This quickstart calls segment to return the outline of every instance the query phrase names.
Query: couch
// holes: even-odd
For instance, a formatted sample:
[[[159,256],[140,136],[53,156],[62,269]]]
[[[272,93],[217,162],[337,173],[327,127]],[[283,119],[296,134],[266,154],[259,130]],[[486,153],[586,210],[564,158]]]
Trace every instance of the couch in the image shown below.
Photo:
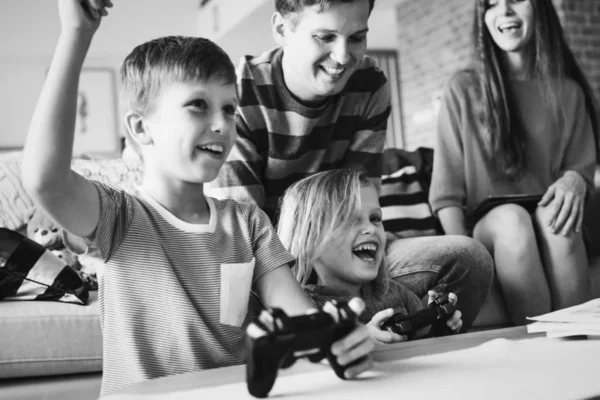
[[[0,398],[13,399],[95,399],[99,397],[102,372],[102,338],[99,316],[98,292],[91,290],[87,305],[80,305],[50,301],[0,301]],[[20,169],[21,153],[0,153],[0,226],[25,234],[25,229],[34,209],[33,203],[20,184]],[[86,177],[116,184],[129,190],[141,184],[142,170],[138,161],[118,158],[106,159],[94,159],[87,157],[75,157],[72,167]]]
[[[100,328],[97,292],[91,292],[88,304],[84,306],[54,302],[28,301],[0,301],[0,398],[21,399],[96,399],[99,395],[102,372],[102,337]],[[23,232],[34,208],[33,204],[20,184],[20,153],[0,154],[0,226]],[[129,189],[141,183],[141,167],[136,160],[110,159],[91,159],[82,157],[74,159],[72,167],[87,177],[117,184]],[[499,287],[496,283],[474,325],[473,330],[486,329],[510,325]],[[432,152],[420,150],[412,152],[395,149],[386,151],[386,173],[391,173],[403,165],[413,164],[417,172],[426,177],[431,165],[426,161]],[[600,239],[600,181],[588,205],[585,224],[595,239]],[[594,249],[590,275],[592,279],[594,296],[600,298],[600,250]],[[426,192],[428,185],[426,178],[422,183]]]

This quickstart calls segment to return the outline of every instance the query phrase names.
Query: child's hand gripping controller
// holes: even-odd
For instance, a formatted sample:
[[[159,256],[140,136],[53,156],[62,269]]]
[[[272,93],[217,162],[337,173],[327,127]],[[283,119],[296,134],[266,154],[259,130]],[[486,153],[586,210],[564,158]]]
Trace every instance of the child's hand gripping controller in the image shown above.
[[[362,361],[362,358],[347,366],[340,366],[330,349],[332,344],[352,331],[357,325],[358,317],[365,307],[361,299],[356,298],[347,303],[333,301],[325,305],[323,311],[289,318],[281,309],[273,309],[269,312],[264,310],[260,317],[249,325],[247,331],[247,342],[248,354],[246,374],[247,385],[249,393],[255,397],[262,398],[267,397],[276,379],[278,368],[289,368],[297,359],[306,357],[313,362],[317,362],[326,357],[339,378],[345,379],[344,374],[345,369],[350,366]]]
[[[434,300],[425,308],[415,313],[408,316],[400,313],[396,313],[381,325],[381,330],[389,330],[400,335],[406,335],[409,340],[414,338],[415,332],[420,329],[429,325],[431,326],[428,336],[439,337],[453,334],[452,330],[446,324],[449,318],[451,318],[455,311],[455,307],[449,300],[447,295],[443,295]]]

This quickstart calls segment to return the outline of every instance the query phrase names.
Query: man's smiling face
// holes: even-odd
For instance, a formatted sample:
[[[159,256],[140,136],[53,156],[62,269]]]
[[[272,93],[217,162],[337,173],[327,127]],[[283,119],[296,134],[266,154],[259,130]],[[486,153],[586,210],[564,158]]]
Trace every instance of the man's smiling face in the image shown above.
[[[366,53],[369,10],[369,0],[356,0],[348,3],[332,2],[322,11],[319,5],[308,6],[299,12],[283,16],[276,14],[273,21],[277,40],[284,48],[283,63],[283,74],[287,87],[298,100],[308,105],[321,104],[327,97],[340,93]]]

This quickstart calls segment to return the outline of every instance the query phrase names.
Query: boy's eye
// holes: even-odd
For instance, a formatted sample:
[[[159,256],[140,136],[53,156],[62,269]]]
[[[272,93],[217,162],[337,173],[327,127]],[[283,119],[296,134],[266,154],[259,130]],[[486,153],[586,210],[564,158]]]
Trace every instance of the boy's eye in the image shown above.
[[[314,37],[318,40],[322,42],[330,42],[334,40],[334,35],[315,35]]]
[[[194,107],[201,110],[205,110],[208,109],[208,105],[207,104],[204,100],[200,99],[196,99],[198,100],[194,100],[191,102],[189,104]]]

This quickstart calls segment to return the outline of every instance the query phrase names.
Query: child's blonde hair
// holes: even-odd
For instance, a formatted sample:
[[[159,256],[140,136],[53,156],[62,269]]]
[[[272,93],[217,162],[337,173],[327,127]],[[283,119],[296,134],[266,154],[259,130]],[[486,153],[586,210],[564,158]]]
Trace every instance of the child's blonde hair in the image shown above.
[[[302,286],[306,285],[314,273],[313,264],[321,255],[325,249],[335,245],[359,219],[362,207],[361,196],[361,189],[371,185],[364,170],[357,167],[351,167],[318,173],[297,182],[288,188],[280,201],[278,227],[278,234],[283,244],[296,259],[296,264],[293,268],[293,272]],[[376,303],[382,302],[388,288],[388,271],[384,260],[375,279],[361,288],[361,293]]]

